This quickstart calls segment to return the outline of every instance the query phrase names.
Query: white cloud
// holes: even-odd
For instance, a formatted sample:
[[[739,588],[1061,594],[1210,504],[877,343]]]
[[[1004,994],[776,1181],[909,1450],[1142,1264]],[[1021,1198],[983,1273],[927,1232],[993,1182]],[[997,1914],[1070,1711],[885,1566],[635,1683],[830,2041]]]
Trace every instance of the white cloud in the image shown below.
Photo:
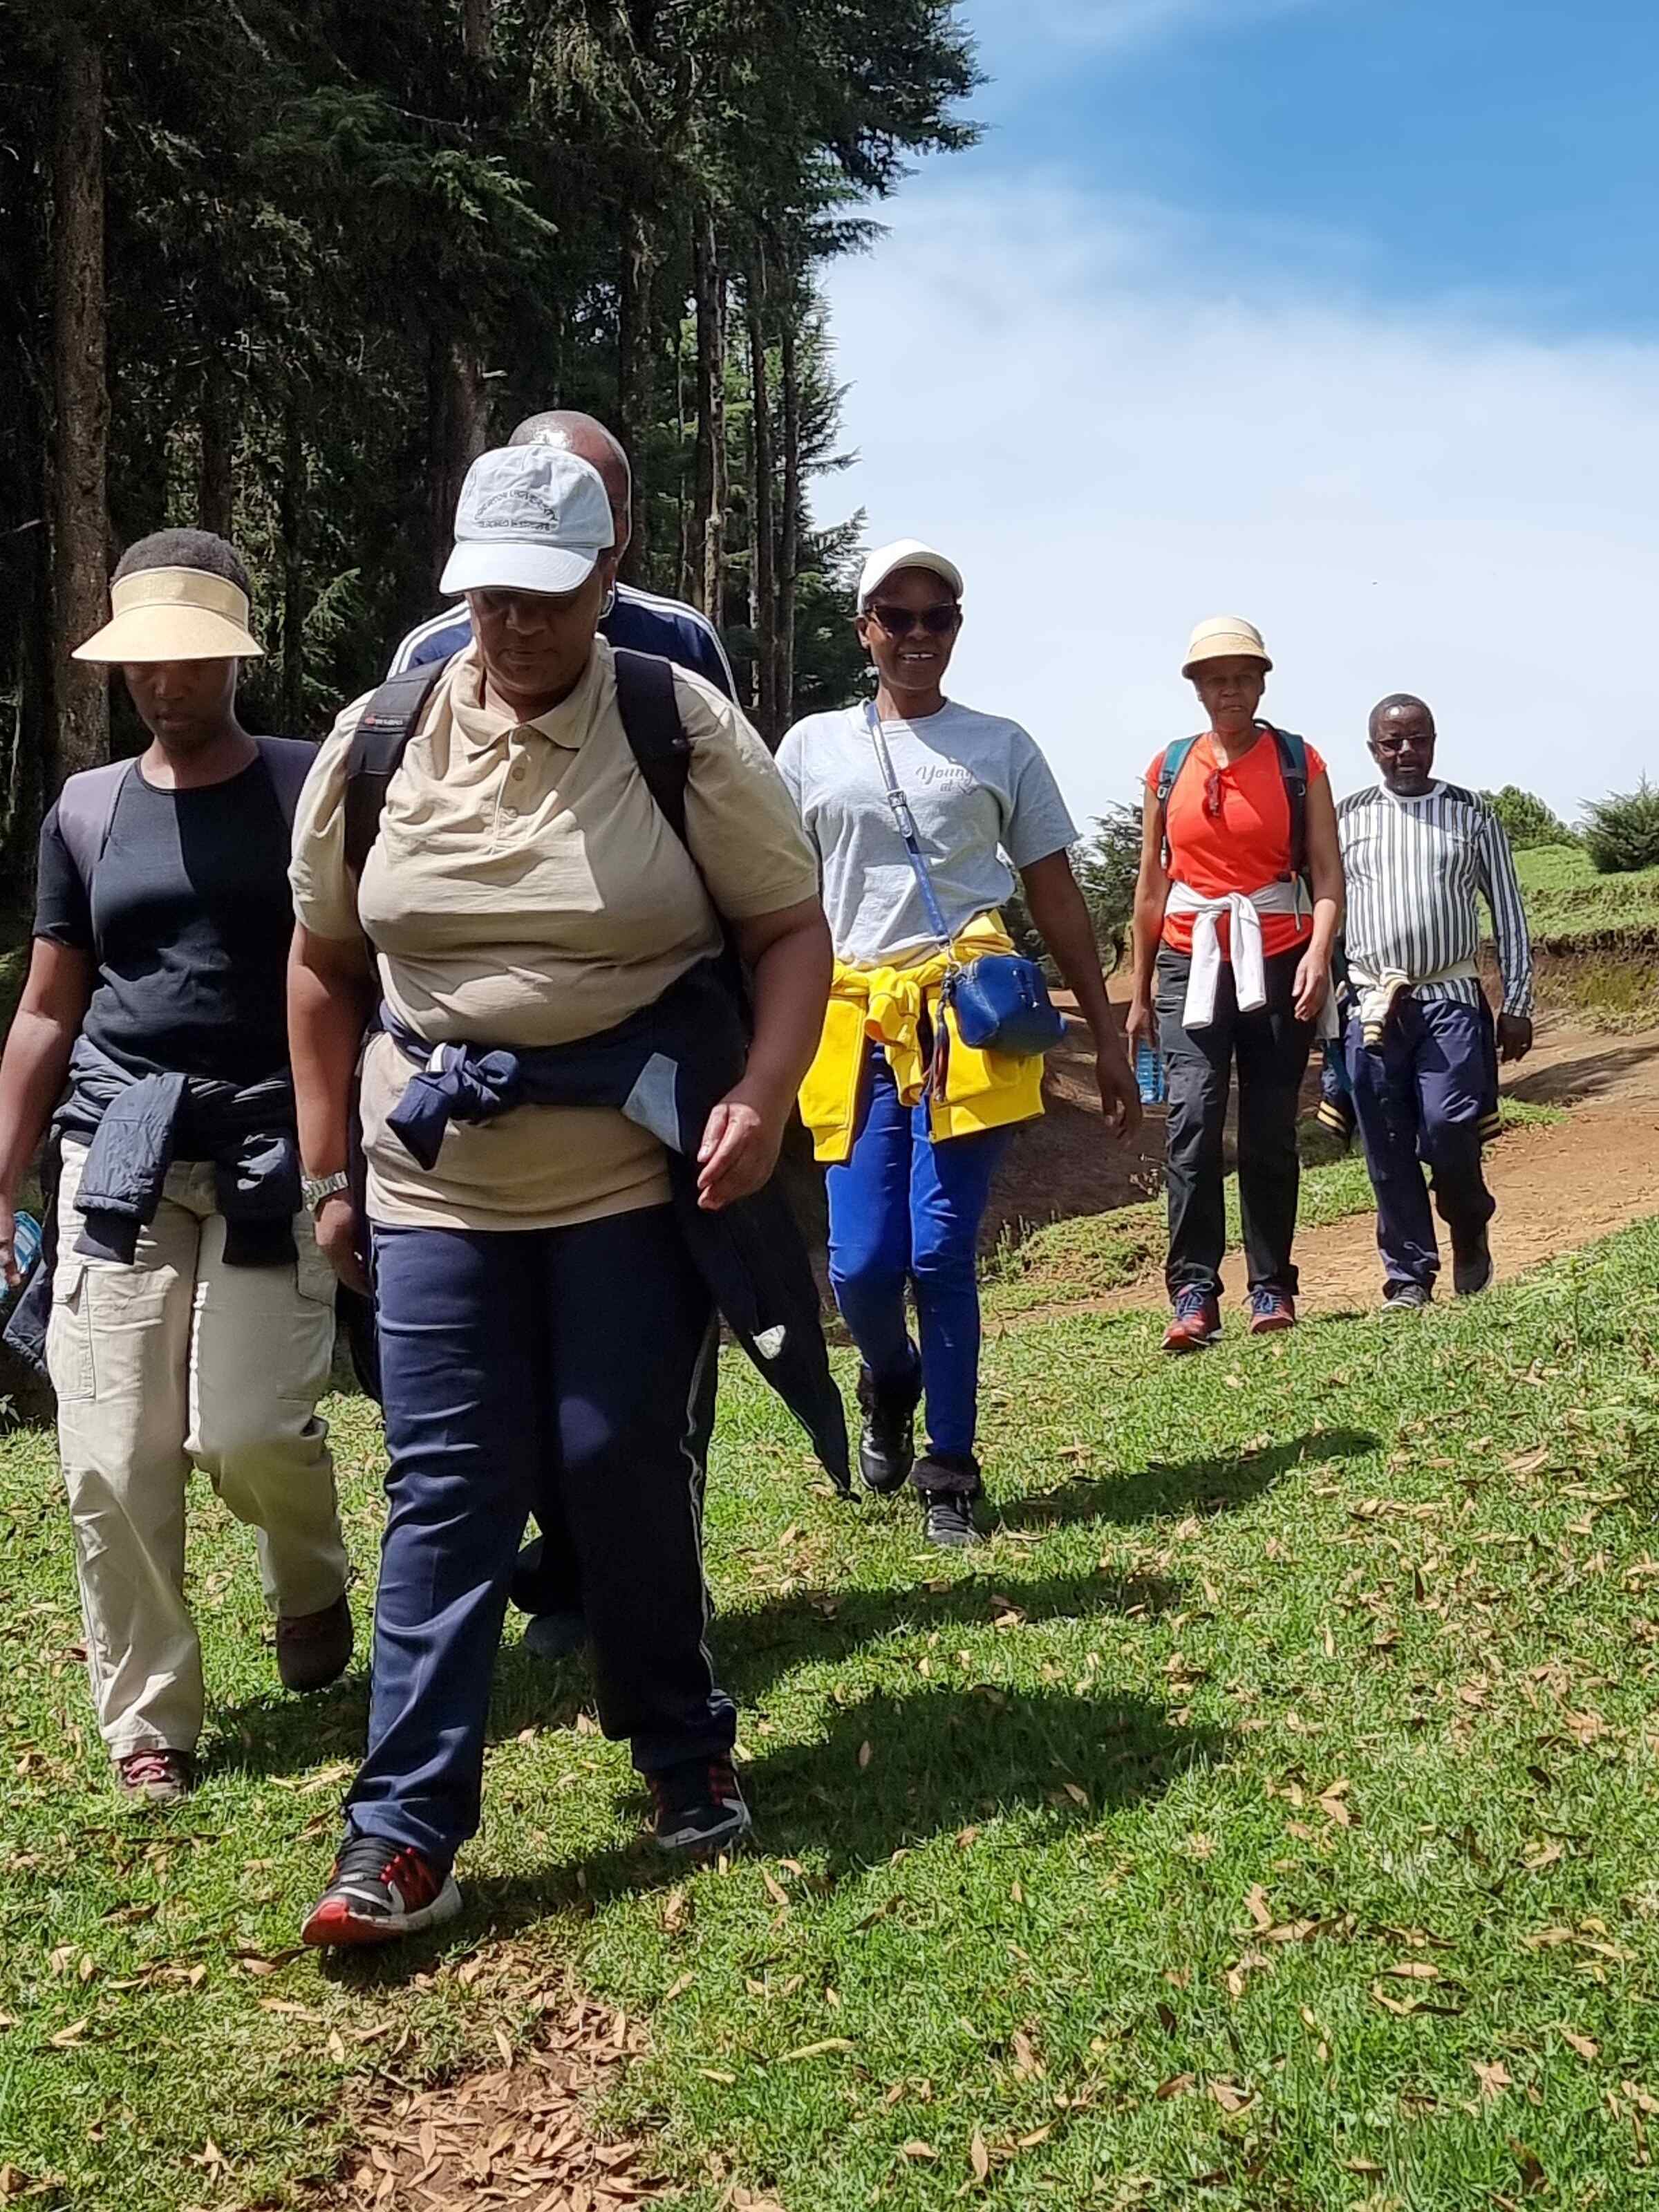
[[[1045,744],[1079,814],[1128,794],[1155,748],[1194,725],[1192,696],[1176,673],[1189,624],[1212,611],[1239,611],[1261,623],[1278,660],[1269,709],[1328,751],[1339,791],[1367,776],[1363,726],[1370,703],[1395,689],[1422,692],[1438,711],[1444,773],[1483,786],[1518,780],[1563,806],[1633,782],[1655,759],[1650,638],[1659,589],[1659,347],[1607,341],[1548,344],[1454,310],[1387,310],[1346,291],[1315,296],[1285,273],[1310,257],[1263,236],[1222,239],[1164,210],[1091,202],[1060,185],[953,185],[945,169],[900,198],[884,243],[832,271],[831,305],[859,468],[826,495],[838,512],[865,504],[872,542],[912,532],[942,542],[968,571],[970,618],[954,674],[956,696],[1022,718]]]

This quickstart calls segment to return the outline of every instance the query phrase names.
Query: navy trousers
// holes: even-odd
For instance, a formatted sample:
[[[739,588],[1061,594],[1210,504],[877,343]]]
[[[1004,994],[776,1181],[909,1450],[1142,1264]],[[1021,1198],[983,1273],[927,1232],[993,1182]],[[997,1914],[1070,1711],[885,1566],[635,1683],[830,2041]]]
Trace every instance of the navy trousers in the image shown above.
[[[607,1736],[629,1739],[642,1772],[731,1749],[736,1711],[716,1681],[706,1640],[708,1611],[700,1546],[705,1456],[714,1411],[716,1341],[709,1299],[666,1206],[552,1231],[491,1232],[377,1226],[374,1233],[390,1505],[376,1603],[368,1753],[348,1802],[354,1828],[416,1847],[442,1866],[477,1827],[491,1674],[519,1542],[532,1510],[567,1533],[574,1553],[593,1646],[600,1719]]]
[[[914,1287],[921,1340],[920,1356],[928,1443],[933,1451],[966,1455],[975,1440],[981,1320],[976,1275],[978,1237],[994,1171],[1012,1132],[1006,1128],[933,1141],[926,1101],[908,1108],[902,1102],[884,1051],[871,1048],[860,1126],[848,1161],[827,1169],[830,1277],[838,1307],[865,1364],[879,1384],[903,1382],[916,1372],[917,1353],[908,1334],[905,1304],[907,1284]]]
[[[1473,1242],[1497,1209],[1481,1172],[1482,1125],[1497,1109],[1498,1072],[1492,1015],[1484,1000],[1478,1007],[1450,1000],[1399,1001],[1378,1049],[1367,1049],[1357,1017],[1346,1027],[1345,1047],[1355,1114],[1378,1207],[1378,1243],[1388,1282],[1432,1287],[1441,1263],[1423,1165],[1429,1169],[1436,1204],[1457,1246]]]

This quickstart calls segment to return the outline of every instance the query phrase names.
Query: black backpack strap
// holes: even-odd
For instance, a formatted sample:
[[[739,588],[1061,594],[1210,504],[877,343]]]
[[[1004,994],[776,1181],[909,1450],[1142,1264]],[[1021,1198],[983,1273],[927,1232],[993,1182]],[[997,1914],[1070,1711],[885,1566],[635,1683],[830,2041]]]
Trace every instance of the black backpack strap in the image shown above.
[[[681,723],[675,692],[673,664],[665,659],[624,648],[613,648],[617,705],[627,738],[639,769],[661,812],[684,846],[690,852],[686,823],[686,794],[691,746]]]
[[[1305,877],[1308,867],[1306,806],[1309,781],[1309,766],[1306,744],[1300,736],[1272,727],[1291,815],[1291,871],[1292,877]]]
[[[122,759],[78,773],[66,780],[57,801],[58,829],[89,902],[94,872],[106,845],[122,787],[135,765],[132,759]]]
[[[255,741],[270,776],[285,820],[291,828],[296,813],[300,797],[318,754],[319,747],[307,740],[258,736]]]
[[[372,695],[359,720],[348,751],[344,804],[345,858],[354,874],[359,878],[376,838],[388,788],[438,680],[448,663],[440,660],[420,664],[387,679]]]

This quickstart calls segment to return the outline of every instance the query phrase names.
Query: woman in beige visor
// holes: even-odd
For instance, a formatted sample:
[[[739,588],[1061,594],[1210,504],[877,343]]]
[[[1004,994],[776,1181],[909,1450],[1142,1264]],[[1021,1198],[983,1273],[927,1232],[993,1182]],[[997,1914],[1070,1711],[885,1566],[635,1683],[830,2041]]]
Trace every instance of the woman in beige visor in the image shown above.
[[[335,1285],[302,1206],[285,1027],[284,976],[293,921],[287,872],[292,814],[315,750],[304,742],[248,735],[237,717],[239,664],[258,654],[243,562],[222,538],[179,529],[140,540],[115,570],[111,619],[76,657],[118,665],[150,741],[143,754],[70,777],[42,827],[31,972],[0,1063],[0,1267],[15,1285],[14,1201],[44,1137],[48,1222],[42,1255],[7,1334],[44,1364],[58,1395],[59,1449],[75,1534],[92,1696],[123,1796],[136,1804],[173,1802],[191,1788],[204,1705],[200,1644],[184,1598],[185,1486],[192,1467],[204,1470],[230,1510],[253,1527],[281,1679],[290,1690],[317,1690],[344,1670],[353,1643],[331,1459],[316,1406],[330,1376]]]

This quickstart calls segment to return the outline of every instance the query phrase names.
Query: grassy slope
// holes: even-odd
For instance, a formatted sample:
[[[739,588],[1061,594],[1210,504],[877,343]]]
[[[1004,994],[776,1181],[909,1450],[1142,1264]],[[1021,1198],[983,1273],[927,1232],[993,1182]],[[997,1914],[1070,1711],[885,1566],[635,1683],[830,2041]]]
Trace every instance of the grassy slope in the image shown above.
[[[1604,937],[1611,933],[1649,934],[1659,930],[1659,867],[1623,875],[1598,875],[1582,848],[1554,846],[1517,854],[1517,868],[1526,902],[1529,928],[1535,940],[1565,945],[1576,939]]]
[[[1162,1267],[1167,1243],[1166,1206],[1163,1198],[1048,1224],[997,1254],[990,1267],[984,1300],[988,1318],[1006,1319],[1036,1308],[1101,1297]],[[1332,1158],[1330,1141],[1310,1126],[1304,1136],[1307,1152],[1323,1156],[1304,1168],[1298,1225],[1305,1231],[1373,1210],[1376,1203],[1362,1155],[1357,1146],[1345,1157]],[[1499,1105],[1505,1131],[1559,1121],[1563,1111],[1505,1097]],[[1236,1246],[1240,1235],[1237,1176],[1225,1184],[1230,1243]]]
[[[623,1755],[577,1720],[580,1680],[506,1655],[498,1683],[486,1833],[467,1855],[468,1919],[404,1960],[329,1971],[287,1948],[326,1861],[338,1787],[362,1722],[360,1681],[304,1711],[273,1693],[249,1547],[209,1498],[198,1499],[191,1568],[216,1707],[209,1780],[187,1811],[138,1826],[115,1814],[87,1722],[65,1530],[46,1440],[16,1435],[0,1447],[6,1672],[0,1766],[0,2160],[64,2174],[76,2212],[157,2212],[259,2201],[284,2177],[325,2170],[342,2138],[343,2077],[376,2065],[421,2075],[520,2035],[529,2003],[509,1978],[560,1962],[650,2023],[655,2047],[629,2093],[700,2212],[720,2200],[711,2154],[800,2212],[956,2203],[1462,2208],[1516,2200],[1541,2170],[1557,2204],[1659,2202],[1643,2148],[1659,2089],[1659,1820],[1650,1720],[1658,1634],[1650,1465],[1659,1421],[1659,1223],[1404,1334],[1364,1318],[1170,1367],[1157,1362],[1154,1316],[1060,1318],[1006,1334],[988,1361],[987,1445],[1003,1528],[971,1561],[921,1555],[903,1505],[845,1509],[810,1487],[797,1443],[746,1379],[728,1390],[710,1508],[720,1631],[767,1856],[670,1882],[635,1841],[641,1807]],[[359,1402],[335,1404],[356,1556],[368,1563],[379,1517],[374,1429]]]

